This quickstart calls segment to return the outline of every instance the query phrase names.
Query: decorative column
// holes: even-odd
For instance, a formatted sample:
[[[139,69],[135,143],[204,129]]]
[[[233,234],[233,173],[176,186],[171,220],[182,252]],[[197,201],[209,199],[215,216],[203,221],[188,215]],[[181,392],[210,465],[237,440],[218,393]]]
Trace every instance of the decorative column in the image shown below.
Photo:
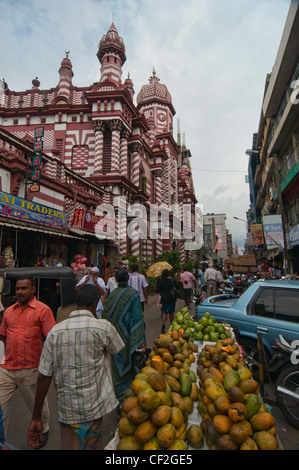
[[[158,170],[154,170],[154,182],[155,200],[155,204],[159,206],[162,202],[162,193],[161,189],[162,177],[162,170],[160,169],[156,169]],[[160,233],[157,234],[156,243],[155,245],[156,251],[153,256],[156,257],[162,254],[163,250],[163,241],[161,237],[161,227],[160,229]],[[161,215],[158,217],[161,218]]]
[[[156,169],[158,170],[154,170],[154,177],[155,185],[154,183],[155,199],[155,203],[159,205],[161,204],[162,198],[162,192],[161,188],[162,178],[162,169]]]
[[[113,120],[110,124],[111,134],[112,132],[111,139],[111,171],[119,173],[120,171],[120,134],[122,127],[122,121],[118,120]]]
[[[131,252],[133,256],[135,256],[139,257],[140,253],[140,248],[142,241],[143,240],[137,239],[132,239],[131,242]]]
[[[103,163],[103,133],[105,129],[105,122],[103,121],[98,121],[98,120],[94,122],[95,141],[94,156],[94,173],[102,173]]]
[[[135,185],[139,187],[139,165],[141,158],[142,144],[139,142],[134,142],[130,145],[130,149],[132,153],[132,165],[131,178],[131,182]]]
[[[120,172],[122,176],[128,177],[128,139],[130,132],[127,128],[123,127],[120,136]]]
[[[179,242],[180,261],[181,261],[182,265],[185,261],[186,257],[185,247],[184,245],[185,241],[183,231],[183,207],[184,196],[183,195],[179,195],[178,197],[178,201],[180,209],[181,230],[181,239]]]

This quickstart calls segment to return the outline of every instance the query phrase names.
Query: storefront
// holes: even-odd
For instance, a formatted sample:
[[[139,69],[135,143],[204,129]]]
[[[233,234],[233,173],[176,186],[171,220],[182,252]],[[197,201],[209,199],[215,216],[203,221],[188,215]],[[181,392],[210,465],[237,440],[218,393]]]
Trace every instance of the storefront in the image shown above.
[[[66,232],[60,232],[52,230],[47,227],[37,227],[32,224],[25,224],[21,222],[11,221],[0,217],[0,267],[20,267],[43,266],[57,266],[58,262],[65,266],[70,265],[74,255],[82,250],[82,245],[85,241],[82,237],[73,235]]]
[[[71,221],[70,233],[82,236],[87,240],[84,247],[84,250],[81,254],[87,258],[87,264],[90,266],[97,266],[100,270],[101,277],[106,278],[107,268],[108,265],[115,265],[118,258],[118,250],[114,245],[113,241],[108,238],[102,238],[97,235],[96,225],[101,218],[91,211],[84,209],[76,209],[74,212],[72,223]]]
[[[0,261],[1,267],[50,266],[56,266],[59,262],[63,265],[69,265],[74,254],[82,249],[81,244],[85,241],[83,237],[74,235],[69,233],[68,218],[67,214],[55,208],[31,201],[0,191]]]
[[[67,214],[59,210],[0,191],[0,267],[19,267],[46,266],[53,267],[58,265],[69,266],[74,262],[74,257],[79,254],[87,258],[86,266],[98,266],[104,277],[108,263],[114,264],[118,256],[118,251],[110,240],[96,236],[95,227],[98,219],[93,212],[85,210],[76,210],[71,225]]]

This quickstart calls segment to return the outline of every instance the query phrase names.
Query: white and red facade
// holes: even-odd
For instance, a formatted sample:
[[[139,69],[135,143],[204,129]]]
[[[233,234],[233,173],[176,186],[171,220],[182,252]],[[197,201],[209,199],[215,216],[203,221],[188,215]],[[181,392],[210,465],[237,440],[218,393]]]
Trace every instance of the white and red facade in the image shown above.
[[[60,66],[58,86],[45,90],[40,90],[40,84],[37,78],[32,81],[32,89],[21,92],[9,91],[8,86],[2,94],[0,102],[0,127],[22,141],[28,143],[34,141],[34,129],[38,126],[44,126],[43,151],[48,158],[43,164],[42,175],[49,178],[48,186],[61,190],[60,202],[42,183],[40,193],[30,194],[31,200],[45,200],[49,197],[70,215],[70,229],[75,209],[83,208],[92,212],[96,211],[97,204],[105,203],[116,206],[117,196],[125,197],[127,207],[137,202],[144,206],[149,221],[150,204],[191,204],[193,208],[192,216],[194,221],[194,208],[196,203],[189,161],[182,165],[182,150],[173,137],[173,120],[175,113],[171,96],[166,86],[161,84],[154,71],[147,85],[142,86],[134,105],[134,87],[130,76],[122,82],[122,67],[126,59],[125,46],[113,23],[99,43],[97,56],[101,66],[100,80],[91,86],[81,87],[74,86],[72,64],[67,53]],[[169,239],[163,239],[160,233],[156,239],[151,238],[149,233],[142,239],[132,239],[121,232],[116,218],[116,239],[112,245],[117,246],[119,258],[128,253],[144,258],[155,258],[165,250],[179,249],[183,261],[186,255],[183,240],[174,240],[171,232]],[[15,193],[21,190],[24,178],[24,167],[17,176],[11,171],[11,179],[20,183],[12,183],[11,188]],[[79,178],[64,180],[64,168]],[[93,197],[81,197],[82,190],[88,192],[93,188]]]

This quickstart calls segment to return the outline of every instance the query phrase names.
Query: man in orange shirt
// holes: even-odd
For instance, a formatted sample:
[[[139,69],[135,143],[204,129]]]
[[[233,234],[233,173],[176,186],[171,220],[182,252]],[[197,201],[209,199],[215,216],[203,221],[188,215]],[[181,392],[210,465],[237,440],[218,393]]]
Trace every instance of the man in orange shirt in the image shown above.
[[[55,324],[55,320],[51,309],[46,305],[36,299],[35,294],[36,290],[35,285],[35,280],[31,278],[24,278],[16,280],[16,294],[17,302],[5,310],[2,322],[0,328],[0,340],[4,341],[5,349],[4,359],[0,365],[0,404],[2,408],[5,419],[4,426],[6,434],[10,409],[10,401],[15,390],[18,388],[30,410],[33,411],[35,396],[38,373],[38,367],[44,340],[49,332]],[[43,410],[43,440],[40,444],[40,447],[44,446],[47,441],[49,429],[49,411],[47,402],[46,401]]]

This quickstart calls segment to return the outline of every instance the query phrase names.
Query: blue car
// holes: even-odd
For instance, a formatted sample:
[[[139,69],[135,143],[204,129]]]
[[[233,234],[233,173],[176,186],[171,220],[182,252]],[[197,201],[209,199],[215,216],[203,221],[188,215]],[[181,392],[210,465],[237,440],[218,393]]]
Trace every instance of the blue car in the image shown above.
[[[299,281],[295,280],[283,280],[270,280],[258,281],[253,284],[239,297],[234,295],[226,294],[213,296],[204,300],[201,305],[196,307],[197,321],[203,316],[205,312],[208,312],[220,322],[225,322],[234,325],[238,328],[240,335],[239,341],[249,358],[249,362],[253,366],[257,364],[257,334],[260,333],[262,338],[267,358],[268,361],[274,353],[273,347],[275,338],[277,338],[281,335],[290,340],[299,340]]]

